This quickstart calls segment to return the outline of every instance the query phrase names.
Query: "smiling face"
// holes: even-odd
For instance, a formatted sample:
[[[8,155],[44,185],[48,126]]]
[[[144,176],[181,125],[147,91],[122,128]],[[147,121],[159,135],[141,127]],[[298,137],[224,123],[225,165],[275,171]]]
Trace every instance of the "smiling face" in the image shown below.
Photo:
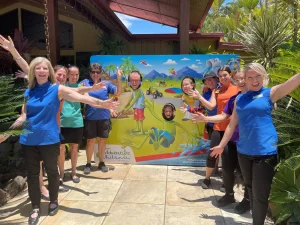
[[[255,71],[250,69],[251,70],[246,71],[245,76],[246,80],[246,84],[249,90],[254,91],[258,91],[262,88],[264,81],[264,76]]]
[[[204,80],[204,84],[210,89],[211,89],[211,90],[216,88],[217,87],[217,83],[218,83],[216,78],[212,77],[209,77]]]
[[[57,85],[58,84],[63,84],[61,85],[65,84],[65,83],[67,79],[67,72],[65,68],[63,67],[59,69],[55,72],[55,77]]]
[[[42,62],[38,64],[37,64],[34,69],[34,73],[37,83],[41,85],[45,83],[49,80],[49,70],[48,66],[46,62]]]
[[[72,84],[77,83],[77,82],[79,78],[79,73],[78,68],[74,67],[70,67],[72,68],[69,68],[68,79],[70,84]]]
[[[138,89],[140,85],[141,79],[140,75],[136,72],[132,72],[130,75],[129,80],[131,88],[134,90]]]
[[[181,87],[183,92],[187,94],[194,89],[195,86],[194,85],[193,81],[191,79],[187,78],[183,80],[182,83],[182,87]]]
[[[221,84],[223,84],[221,85],[227,87],[229,86],[231,81],[230,78],[231,80],[231,75],[226,71],[219,71],[218,74],[219,79]]]
[[[236,85],[242,93],[246,92],[248,90],[245,80],[245,76],[243,72],[238,72],[233,76],[233,80]]]
[[[101,77],[101,73],[100,69],[99,69],[94,68],[90,70],[90,75],[94,83],[98,83],[99,82]]]

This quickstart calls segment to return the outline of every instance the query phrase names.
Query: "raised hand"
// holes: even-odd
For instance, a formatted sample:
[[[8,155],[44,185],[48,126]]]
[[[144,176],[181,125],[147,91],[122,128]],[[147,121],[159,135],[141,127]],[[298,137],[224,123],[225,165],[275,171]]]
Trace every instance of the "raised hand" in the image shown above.
[[[196,90],[192,90],[188,93],[189,95],[190,96],[194,98],[197,98],[198,100],[200,93]]]
[[[220,156],[221,156],[222,152],[224,151],[224,147],[222,147],[219,145],[217,146],[216,146],[210,149],[212,152],[210,154],[211,156],[216,158]]]
[[[28,75],[27,74],[20,70],[17,71],[19,72],[15,72],[15,79],[20,78],[22,78],[28,80]]]
[[[122,78],[123,70],[122,72],[123,66],[119,67],[121,68],[117,67],[117,74],[118,80],[121,80]]]
[[[11,36],[8,36],[8,40],[1,35],[0,36],[0,46],[6,50],[10,52],[11,50],[15,48],[14,45],[13,40],[9,37]]]
[[[93,85],[92,89],[94,90],[92,91],[96,91],[101,89],[105,87],[106,86],[106,82],[104,81],[97,83]]]

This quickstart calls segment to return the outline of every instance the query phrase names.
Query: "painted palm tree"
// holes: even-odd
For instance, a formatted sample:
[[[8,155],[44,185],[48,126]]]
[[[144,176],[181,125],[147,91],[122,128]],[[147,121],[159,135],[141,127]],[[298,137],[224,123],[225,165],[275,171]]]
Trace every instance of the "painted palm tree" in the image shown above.
[[[126,83],[125,86],[128,87],[128,76],[132,70],[132,68],[134,65],[131,59],[130,58],[130,57],[126,58],[122,58],[123,63],[121,65],[123,68],[123,75],[125,79]]]
[[[108,72],[109,76],[111,76],[111,72],[113,72],[113,74],[116,70],[116,65],[111,63],[105,67],[105,71]]]

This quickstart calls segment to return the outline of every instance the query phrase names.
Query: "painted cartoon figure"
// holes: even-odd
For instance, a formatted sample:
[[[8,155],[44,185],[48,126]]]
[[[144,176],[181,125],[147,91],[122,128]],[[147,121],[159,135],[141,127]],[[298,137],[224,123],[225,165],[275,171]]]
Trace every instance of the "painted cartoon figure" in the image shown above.
[[[133,147],[137,149],[141,148],[149,137],[149,143],[153,145],[155,150],[158,150],[160,146],[167,148],[174,143],[176,135],[176,126],[181,128],[187,133],[188,137],[187,145],[188,147],[189,143],[196,146],[198,142],[196,138],[180,124],[174,121],[176,109],[174,105],[170,103],[165,104],[162,110],[162,115],[163,119],[157,116],[154,110],[154,103],[152,99],[151,103],[147,98],[146,101],[146,106],[154,117],[158,120],[163,123],[163,128],[161,129],[154,127],[149,130],[143,140],[139,144],[133,143],[131,139],[124,137],[124,141],[121,142],[123,149],[127,146]]]
[[[132,95],[124,110],[121,112],[122,114],[126,112],[131,108],[135,109],[134,110],[134,120],[136,121],[137,125],[136,129],[130,131],[139,134],[144,134],[143,124],[143,120],[145,119],[144,113],[145,103],[145,97],[143,92],[140,88],[142,83],[142,76],[139,71],[132,71],[129,75],[128,80],[129,80],[128,84],[132,89]]]

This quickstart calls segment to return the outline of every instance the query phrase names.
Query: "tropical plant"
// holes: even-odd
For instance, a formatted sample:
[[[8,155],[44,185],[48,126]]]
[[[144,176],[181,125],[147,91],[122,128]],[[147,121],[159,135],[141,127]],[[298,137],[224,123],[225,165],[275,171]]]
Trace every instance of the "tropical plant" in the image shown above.
[[[207,49],[203,49],[198,46],[199,45],[193,44],[191,48],[189,50],[189,54],[205,54],[209,53],[211,47],[210,45]]]
[[[251,19],[247,25],[243,26],[243,29],[238,28],[237,35],[238,40],[245,46],[246,51],[250,52],[254,54],[258,57],[258,61],[263,64],[267,69],[274,64],[273,60],[277,55],[277,51],[281,44],[287,41],[291,36],[291,32],[288,28],[288,20],[285,16],[278,14],[276,16],[272,10],[261,9],[261,15]]]
[[[136,64],[135,66],[129,56],[128,58],[122,58],[123,63],[120,65],[124,68],[122,69],[123,71],[123,75],[125,79],[126,83],[125,81],[126,88],[128,85],[128,77],[131,71],[136,70],[137,70]]]
[[[107,33],[103,33],[99,36],[97,36],[97,40],[98,44],[101,48],[100,53],[106,55],[115,55],[122,54],[123,49],[126,45],[126,41],[117,35],[115,34],[111,35],[105,34]]]
[[[286,221],[292,217],[294,217],[300,223],[300,209],[299,211],[300,205],[300,155],[289,158],[278,165],[276,173],[272,183],[270,197],[270,203],[274,204],[274,207],[272,211],[273,215],[277,217],[276,224]]]
[[[268,72],[269,72],[271,80],[272,85],[274,85],[285,82],[287,80],[300,71],[300,49],[295,46],[291,46],[290,49],[280,49],[277,53],[281,56],[279,57],[278,57],[273,60],[274,66],[273,68],[270,68]],[[300,88],[298,88],[290,94],[293,98],[299,101],[300,101]]]
[[[0,134],[3,135],[7,134],[12,135],[17,135],[21,133],[23,131],[19,130],[7,130],[18,117],[20,112],[20,110],[24,102],[24,98],[23,96],[25,89],[24,84],[18,85],[14,82],[14,80],[10,75],[6,76],[0,76]]]
[[[11,125],[16,119],[19,115],[24,99],[23,95],[24,91],[24,83],[19,84],[10,76],[0,76],[0,135],[13,135],[5,141],[5,143],[0,144],[0,172],[1,170],[0,178],[0,188],[9,180],[14,178],[18,175],[25,175],[24,164],[21,155],[21,147],[18,136],[23,130],[8,130]]]

